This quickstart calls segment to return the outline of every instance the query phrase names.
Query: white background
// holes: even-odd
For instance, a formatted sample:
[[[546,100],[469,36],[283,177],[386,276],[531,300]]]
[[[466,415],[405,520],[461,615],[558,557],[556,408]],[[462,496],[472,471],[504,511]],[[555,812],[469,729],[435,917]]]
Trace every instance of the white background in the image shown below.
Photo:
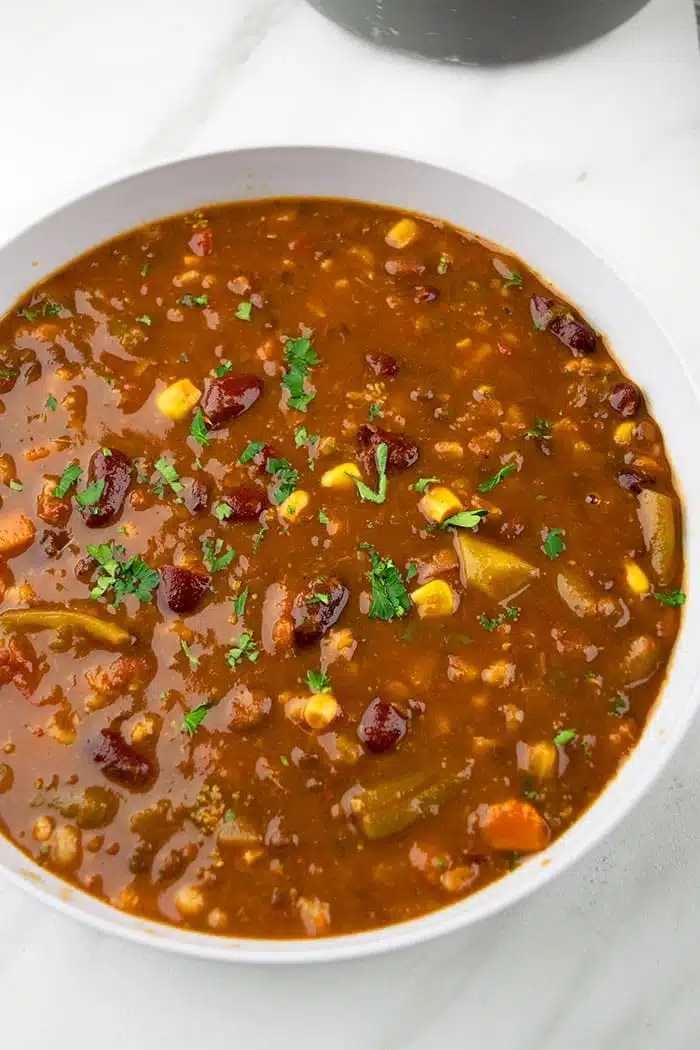
[[[538,206],[595,246],[637,288],[700,375],[700,69],[691,0],[654,0],[642,14],[610,37],[573,55],[527,68],[480,71],[436,66],[378,52],[333,28],[298,0],[130,0],[107,4],[87,0],[2,0],[0,12],[0,240],[85,189],[129,170],[186,153],[263,142],[337,143],[395,149],[471,172]],[[697,888],[700,881],[700,731],[696,728],[646,801],[593,856],[509,913],[449,939],[382,959],[293,970],[229,967],[182,960],[117,942],[70,923],[0,881],[0,1046],[9,1050],[93,1050],[287,1048],[432,1050],[438,1047],[501,1050],[693,1050],[700,1046],[700,913]]]

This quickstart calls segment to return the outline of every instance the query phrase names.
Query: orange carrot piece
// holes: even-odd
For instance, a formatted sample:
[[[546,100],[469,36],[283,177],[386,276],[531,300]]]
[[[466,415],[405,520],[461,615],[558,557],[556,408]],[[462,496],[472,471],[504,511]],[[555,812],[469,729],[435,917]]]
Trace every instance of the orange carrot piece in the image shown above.
[[[523,853],[533,852],[545,849],[549,842],[549,830],[543,818],[531,804],[515,799],[510,799],[502,803],[490,805],[485,817],[482,821],[482,834],[487,844],[493,849]]]
[[[20,512],[11,511],[0,515],[0,556],[12,557],[21,553],[29,547],[35,538],[35,528],[30,519]]]

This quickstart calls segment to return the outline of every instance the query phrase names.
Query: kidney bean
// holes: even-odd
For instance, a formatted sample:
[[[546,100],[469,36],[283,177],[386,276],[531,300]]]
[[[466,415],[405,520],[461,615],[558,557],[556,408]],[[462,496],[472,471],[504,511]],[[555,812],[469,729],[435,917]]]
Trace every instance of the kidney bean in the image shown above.
[[[415,258],[401,256],[387,260],[384,265],[385,271],[391,276],[398,276],[421,275],[425,270],[425,265]]]
[[[553,299],[539,295],[533,295],[530,300],[530,311],[533,322],[536,328],[540,330],[547,329],[554,317],[554,308],[555,304]]]
[[[260,397],[263,387],[263,381],[256,376],[246,373],[226,375],[209,381],[201,401],[201,407],[204,414],[215,428],[239,416],[250,408]]]
[[[190,486],[188,486],[183,494],[183,501],[188,510],[193,514],[201,513],[207,509],[209,501],[209,490],[207,485],[203,482],[199,480],[195,480]]]
[[[368,352],[365,356],[366,369],[375,375],[383,377],[391,377],[397,374],[399,367],[395,358],[387,353],[381,352]]]
[[[570,350],[574,357],[577,357],[593,353],[596,345],[596,336],[590,326],[567,315],[562,315],[554,318],[549,327],[552,334]]]
[[[132,480],[132,463],[126,455],[117,449],[109,449],[110,454],[106,455],[104,449],[99,449],[91,457],[88,469],[88,484],[104,481],[104,487],[99,500],[91,505],[80,509],[86,525],[91,528],[98,527],[111,523],[120,514]]]
[[[203,257],[211,255],[213,250],[213,231],[208,227],[194,232],[189,242],[189,246],[192,252],[199,257]]]
[[[104,729],[88,741],[88,747],[93,761],[100,766],[105,777],[133,790],[146,787],[154,780],[155,770],[153,763],[126,742],[120,732],[110,729]]]
[[[432,302],[439,298],[440,294],[439,290],[433,286],[425,286],[419,285],[414,288],[414,303]]]
[[[349,592],[346,586],[335,577],[324,577],[312,580],[306,589],[295,597],[292,610],[294,641],[298,647],[304,647],[319,641],[338,620],[348,602]]]
[[[406,718],[393,704],[375,698],[364,711],[358,729],[358,737],[368,750],[374,753],[383,753],[394,749],[406,734],[408,722]]]
[[[222,502],[229,507],[232,513],[225,521],[231,523],[257,520],[268,505],[267,496],[263,489],[253,486],[237,486],[228,491],[223,497]]]
[[[653,483],[654,479],[650,475],[643,471],[631,468],[627,468],[617,474],[617,480],[621,487],[635,494],[639,494],[643,488]]]
[[[637,386],[630,382],[623,382],[617,384],[610,393],[609,398],[609,402],[612,408],[624,417],[632,417],[638,412],[642,404],[642,396],[641,392]]]
[[[388,446],[387,474],[399,472],[413,466],[419,458],[420,451],[418,445],[405,434],[389,432],[380,427],[367,424],[363,424],[357,430],[357,456],[365,472],[369,475],[376,476],[376,462],[375,455],[377,447],[383,443]]]
[[[164,603],[171,611],[180,614],[192,613],[211,586],[211,577],[201,573],[194,572],[186,568],[166,565],[160,568],[160,584],[158,592]]]

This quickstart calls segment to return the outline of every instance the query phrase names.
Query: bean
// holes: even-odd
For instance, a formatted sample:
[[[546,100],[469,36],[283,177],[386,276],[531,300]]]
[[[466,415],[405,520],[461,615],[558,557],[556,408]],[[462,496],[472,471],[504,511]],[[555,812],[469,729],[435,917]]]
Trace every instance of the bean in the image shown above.
[[[195,480],[185,491],[183,495],[183,502],[192,515],[199,514],[207,509],[209,501],[209,490],[207,485],[203,482],[199,480]]]
[[[119,732],[111,729],[104,729],[88,741],[88,747],[93,761],[101,766],[103,774],[109,779],[134,790],[147,787],[154,778],[155,770],[152,762],[135,750],[131,745],[127,743]]]
[[[260,488],[252,486],[238,486],[229,490],[223,498],[222,502],[230,509],[231,513],[224,521],[233,522],[257,521],[263,511],[268,505],[266,493]]]
[[[401,257],[388,259],[384,265],[385,271],[391,276],[398,276],[421,275],[425,270],[425,265],[415,258]]]
[[[71,869],[78,866],[82,857],[82,837],[79,829],[72,825],[62,825],[55,830],[50,845],[50,859],[55,866],[64,869]]]
[[[371,476],[376,476],[376,451],[380,444],[386,444],[388,449],[387,466],[387,474],[395,473],[407,469],[415,464],[420,454],[419,446],[406,434],[389,432],[380,427],[364,424],[357,430],[357,456],[365,473]]]
[[[399,367],[395,358],[387,353],[381,352],[368,352],[365,356],[365,362],[367,370],[377,376],[386,377],[391,377],[397,374]]]
[[[632,383],[628,382],[617,383],[609,396],[609,402],[612,408],[624,417],[632,417],[638,412],[642,404],[642,394],[638,387]]]
[[[81,512],[86,525],[91,528],[100,527],[110,523],[120,514],[132,480],[132,463],[126,455],[117,449],[109,449],[109,456],[104,449],[99,449],[92,455],[88,469],[88,484],[105,481],[99,501],[82,508]]]
[[[549,329],[556,338],[571,351],[574,357],[583,356],[594,352],[596,344],[596,337],[594,331],[586,324],[567,315],[562,315],[554,318],[550,325]]]
[[[213,428],[220,426],[239,416],[251,408],[260,397],[263,389],[263,381],[254,375],[245,373],[227,375],[209,381],[201,401],[201,407],[204,414],[210,422]]]
[[[294,641],[297,647],[304,647],[313,644],[322,638],[338,620],[348,602],[349,592],[346,586],[337,578],[324,577],[312,580],[306,589],[295,597],[292,609],[292,616],[294,623]],[[326,600],[317,600],[320,594]]]
[[[358,729],[358,737],[368,750],[374,753],[383,753],[394,749],[406,734],[408,723],[406,717],[392,704],[376,697],[364,711]]]
[[[211,255],[213,250],[213,231],[208,227],[194,232],[189,242],[189,246],[193,254],[202,257]]]
[[[650,475],[643,471],[631,468],[627,468],[617,474],[617,480],[622,488],[635,494],[639,494],[647,485],[653,484],[653,479]]]
[[[533,295],[530,300],[530,311],[533,322],[537,329],[543,330],[548,328],[554,316],[554,300],[550,298],[539,295]]]
[[[191,613],[197,606],[211,585],[211,577],[185,568],[167,565],[160,569],[160,580],[159,595],[170,610],[179,614]]]

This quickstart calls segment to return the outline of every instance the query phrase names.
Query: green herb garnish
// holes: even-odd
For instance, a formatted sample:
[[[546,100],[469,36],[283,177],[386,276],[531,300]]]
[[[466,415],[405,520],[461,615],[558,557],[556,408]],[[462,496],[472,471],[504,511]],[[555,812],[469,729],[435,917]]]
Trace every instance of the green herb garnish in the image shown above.
[[[517,465],[514,463],[509,463],[498,471],[496,474],[478,486],[478,492],[487,493],[491,491],[513,472],[517,470]]]
[[[190,736],[194,736],[195,732],[202,723],[212,706],[208,703],[204,703],[185,713],[182,725],[182,729],[187,732]]]
[[[421,493],[425,492],[429,485],[440,483],[440,479],[436,477],[429,478],[420,478],[414,485],[414,490]]]
[[[306,600],[306,604],[319,604],[328,605],[330,601],[330,595],[326,593],[317,592],[312,595]]]
[[[376,418],[380,417],[382,413],[380,408],[382,408],[381,403],[377,402],[373,402],[369,404],[368,413],[368,422],[373,423]]]
[[[675,607],[682,606],[686,600],[686,594],[681,590],[676,589],[665,592],[653,592],[652,597],[663,604],[670,607]]]
[[[214,507],[214,514],[221,523],[232,516],[233,512],[232,508],[227,503],[221,502]]]
[[[446,253],[442,253],[438,262],[437,271],[438,275],[443,276],[446,274],[448,269],[451,262],[450,256]]]
[[[543,798],[542,794],[535,789],[535,783],[532,776],[526,776],[524,779],[522,792],[524,797],[532,801],[539,801]]]
[[[9,486],[12,490],[17,491],[23,491],[23,485],[19,482],[13,479],[9,481]]]
[[[446,529],[451,527],[472,528],[478,527],[482,519],[488,515],[488,511],[484,509],[479,510],[461,511],[448,518],[441,524],[441,528]]]
[[[287,459],[279,458],[272,458],[267,460],[267,472],[272,476],[275,483],[275,487],[271,495],[272,504],[279,505],[297,489],[300,476],[299,472],[291,465]]]
[[[45,406],[49,411],[55,411],[57,407],[57,401],[54,395],[50,394],[48,397]]]
[[[504,281],[504,287],[506,288],[515,287],[520,288],[523,284],[523,280],[521,275],[516,272],[512,272],[510,278]]]
[[[513,621],[517,620],[520,614],[520,608],[515,606],[509,606],[501,613],[494,618],[490,618],[485,614],[481,614],[478,618],[479,622],[484,629],[490,632],[495,630],[508,620]]]
[[[232,363],[229,359],[224,359],[220,365],[215,368],[215,374],[218,378],[222,377],[232,370]]]
[[[611,702],[611,713],[615,716],[621,718],[627,712],[629,705],[626,697],[621,694],[617,694]]]
[[[406,571],[406,581],[409,581],[417,576],[418,570],[417,563],[413,561],[408,564]]]
[[[307,684],[312,693],[331,693],[331,685],[329,677],[322,671],[318,671],[308,670],[306,677]]]
[[[236,644],[229,649],[226,656],[226,662],[229,667],[233,669],[240,660],[245,657],[251,662],[256,662],[260,654],[256,647],[252,632],[246,631],[241,634]]]
[[[550,432],[553,426],[552,422],[542,419],[537,419],[534,427],[525,432],[525,439],[529,438],[543,440],[551,440],[552,436]]]
[[[165,482],[169,485],[173,492],[178,493],[182,491],[184,486],[179,479],[179,475],[175,467],[171,464],[162,456],[155,464],[155,469],[161,476]]]
[[[572,729],[565,729],[558,732],[553,739],[555,746],[562,747],[571,742],[577,737],[577,731]]]
[[[146,314],[144,314],[139,317],[135,318],[137,322],[149,327],[152,325],[152,320],[150,316]]]
[[[379,619],[387,621],[403,617],[410,608],[411,602],[400,573],[393,561],[389,558],[381,558],[373,547],[362,543],[361,548],[367,550],[371,563],[371,569],[366,575],[372,586],[372,598],[368,616],[372,619]]]
[[[183,638],[181,641],[181,647],[187,658],[193,670],[195,668],[200,665],[200,659],[193,654],[187,642]]]
[[[114,594],[112,604],[116,607],[127,594],[134,594],[141,602],[151,602],[152,592],[159,584],[159,574],[138,556],[133,556],[126,563],[118,560],[113,540],[110,544],[88,545],[87,551],[99,564],[101,571],[91,592],[90,597],[96,600],[106,595],[109,590],[113,590]]]
[[[327,515],[324,509],[322,507],[318,514],[319,523],[326,525],[330,524],[330,520]]]
[[[387,478],[386,469],[388,457],[388,446],[384,441],[377,446],[375,453],[375,460],[379,479],[378,484],[378,488],[376,492],[371,489],[363,482],[347,471],[347,476],[351,477],[355,485],[362,500],[380,504],[384,502],[386,498],[387,484]]]
[[[249,301],[241,301],[235,313],[236,318],[244,321],[248,321],[250,320],[253,307],[253,303]]]
[[[203,413],[201,408],[197,407],[192,420],[190,430],[190,434],[202,448],[206,447],[210,442],[210,438]]]
[[[82,507],[92,508],[100,499],[103,493],[105,486],[105,479],[100,479],[87,485],[84,491],[75,493],[76,502]],[[91,510],[91,513],[97,513],[97,510]]]
[[[316,397],[315,392],[309,393],[304,392],[305,381],[310,375],[311,367],[319,364],[319,358],[312,346],[310,337],[288,338],[284,347],[284,358],[287,365],[287,370],[282,380],[282,387],[289,392],[289,405],[293,408],[305,412],[309,403]]]
[[[548,531],[541,548],[548,557],[553,560],[558,558],[562,554],[566,548],[565,542],[561,539],[562,530],[559,528],[553,528]]]
[[[216,541],[209,539],[202,540],[202,554],[203,560],[212,574],[228,567],[236,553],[234,549],[228,549],[224,554],[220,554],[223,544],[223,540],[217,537]]]
[[[76,464],[72,464],[65,468],[53,493],[53,496],[58,499],[65,498],[71,488],[75,485],[82,474],[82,468]]]
[[[240,456],[238,461],[241,465],[250,462],[264,447],[265,442],[250,442],[246,447]]]
[[[249,592],[249,588],[247,586],[234,600],[234,609],[236,617],[240,619],[244,615]]]
[[[189,307],[206,307],[208,304],[208,296],[204,294],[198,295],[184,294],[178,301],[178,303]]]
[[[267,526],[263,524],[258,532],[255,534],[252,549],[252,554],[256,554],[264,538],[267,531]]]

